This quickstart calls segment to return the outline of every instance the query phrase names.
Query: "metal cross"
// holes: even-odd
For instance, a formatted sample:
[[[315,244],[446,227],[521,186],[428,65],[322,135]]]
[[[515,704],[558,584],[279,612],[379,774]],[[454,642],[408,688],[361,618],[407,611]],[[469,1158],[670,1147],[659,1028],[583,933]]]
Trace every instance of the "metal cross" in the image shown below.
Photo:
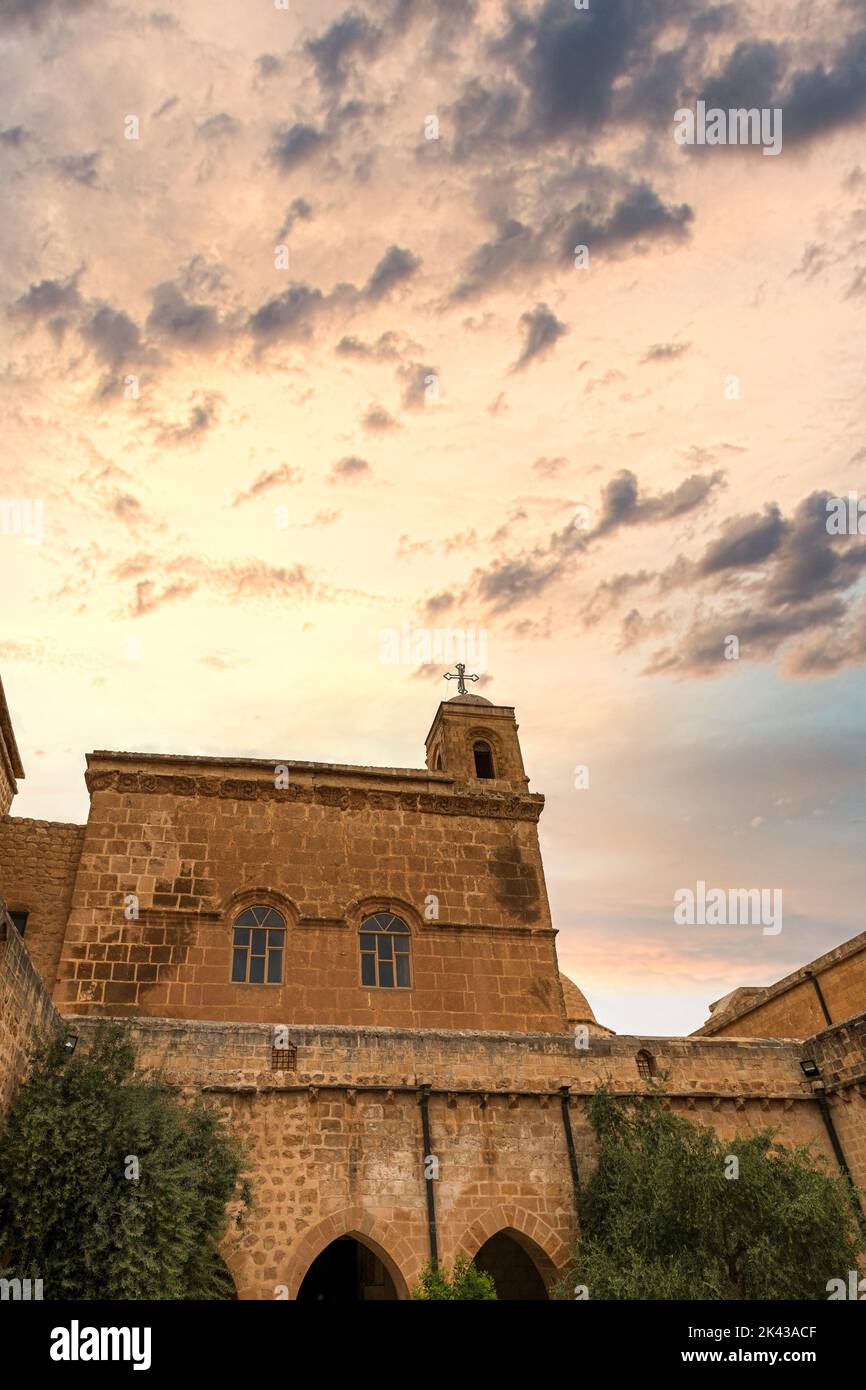
[[[456,665],[456,674],[452,673],[446,673],[444,679],[458,679],[458,694],[467,694],[465,680],[477,681],[480,676],[472,674],[467,676],[465,674],[465,664],[457,662]]]

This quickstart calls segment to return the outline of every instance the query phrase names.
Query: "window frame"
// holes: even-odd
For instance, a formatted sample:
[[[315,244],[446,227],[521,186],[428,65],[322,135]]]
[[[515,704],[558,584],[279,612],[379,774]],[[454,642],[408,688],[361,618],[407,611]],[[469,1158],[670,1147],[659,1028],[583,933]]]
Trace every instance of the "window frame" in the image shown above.
[[[358,930],[359,954],[359,978],[361,988],[394,991],[410,991],[415,988],[414,979],[412,941],[412,931],[406,919],[390,909],[380,909],[364,916]],[[400,923],[402,930],[394,931],[391,927],[369,925],[385,918]],[[399,983],[399,962],[402,958],[406,963],[407,983]],[[393,975],[393,983],[382,983],[382,966],[390,969]],[[374,980],[365,979],[365,962],[372,962]],[[390,953],[381,950],[379,944],[389,942]],[[373,946],[364,946],[364,937],[372,938]],[[396,946],[398,942],[405,943],[405,950],[397,951]]]
[[[477,780],[496,780],[496,759],[493,745],[489,739],[480,735],[472,740],[472,751],[474,775]],[[483,749],[489,761],[490,775],[479,773],[477,753]]]
[[[287,937],[287,923],[284,914],[271,904],[264,902],[255,902],[238,908],[232,922],[232,933],[230,946],[229,981],[234,986],[282,988],[284,984]],[[251,979],[252,960],[263,960],[262,979]],[[271,961],[274,956],[279,956],[279,979],[270,979]],[[253,951],[255,932],[264,932],[263,951]],[[244,979],[235,978],[239,954],[243,956],[245,971]],[[271,935],[277,933],[282,936],[278,945],[271,940]],[[247,941],[238,941],[238,933],[246,933]],[[256,921],[255,913],[262,914],[261,919]],[[241,920],[248,916],[252,921]]]

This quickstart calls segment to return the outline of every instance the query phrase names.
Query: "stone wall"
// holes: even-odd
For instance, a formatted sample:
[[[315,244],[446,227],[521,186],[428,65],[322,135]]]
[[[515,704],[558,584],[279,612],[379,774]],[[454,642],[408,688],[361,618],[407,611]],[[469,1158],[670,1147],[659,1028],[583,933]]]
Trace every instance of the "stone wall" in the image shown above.
[[[640,1079],[637,1054],[649,1052],[675,1109],[726,1137],[773,1127],[790,1143],[812,1143],[834,1163],[820,1111],[799,1066],[800,1050],[793,1042],[591,1037],[588,1050],[576,1051],[572,1035],[486,1033],[292,1026],[288,1035],[296,1050],[291,1071],[273,1069],[274,1030],[263,1026],[140,1019],[133,1024],[141,1064],[159,1068],[190,1095],[200,1091],[222,1107],[239,1135],[251,1146],[254,1207],[245,1232],[228,1240],[224,1252],[242,1298],[272,1299],[285,1287],[293,1298],[312,1260],[339,1234],[356,1234],[382,1258],[403,1295],[415,1282],[429,1254],[421,1110],[423,1088],[428,1086],[431,1148],[441,1167],[434,1186],[440,1258],[450,1263],[461,1249],[473,1256],[488,1237],[504,1229],[517,1233],[546,1281],[564,1264],[575,1232],[575,1198],[562,1112],[561,1086],[569,1086],[569,1113],[580,1180],[585,1182],[595,1160],[585,1103],[601,1080],[623,1093],[645,1093],[652,1083]],[[86,1038],[95,1018],[67,1019]]]
[[[8,811],[17,789],[8,758],[5,754],[5,750],[0,746],[0,815],[5,815]]]
[[[26,938],[31,958],[50,991],[54,984],[72,898],[73,887],[86,827],[79,825],[5,816],[0,821],[0,891],[6,899],[8,910],[27,910]]]
[[[855,1185],[862,1191],[861,1201],[866,1212],[866,1015],[862,1015],[827,1029],[802,1044],[802,1056],[815,1060],[820,1068],[833,1122]]]
[[[130,1014],[215,1020],[563,1031],[565,1018],[536,825],[543,798],[503,789],[463,788],[445,773],[290,765],[289,786],[276,790],[273,764],[241,763],[234,778],[229,764],[197,760],[90,755],[88,779],[92,801],[55,992],[57,1005],[81,1013]],[[282,986],[231,983],[231,925],[241,907],[264,902],[280,910],[287,926]],[[412,988],[370,990],[360,985],[359,926],[367,915],[380,910],[394,911],[406,921],[412,938]],[[138,920],[126,920],[130,895],[136,896]],[[427,915],[433,898],[438,917]]]
[[[5,1112],[27,1070],[29,1054],[33,1046],[62,1024],[42,980],[31,962],[26,945],[0,905],[0,1116]]]
[[[862,933],[770,986],[754,992],[735,991],[728,1006],[719,1008],[694,1036],[767,1037],[806,1038],[826,1027],[827,1022],[815,984],[817,982],[833,1024],[860,1014],[866,1007],[866,933]]]

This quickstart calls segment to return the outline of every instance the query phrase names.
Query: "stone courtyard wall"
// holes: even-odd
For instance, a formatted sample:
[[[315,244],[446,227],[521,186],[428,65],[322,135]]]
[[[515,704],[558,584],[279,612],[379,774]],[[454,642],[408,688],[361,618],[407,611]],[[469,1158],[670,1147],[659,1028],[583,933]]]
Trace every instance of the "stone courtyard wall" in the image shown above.
[[[548,1282],[563,1265],[576,1230],[575,1200],[560,1088],[568,1086],[568,1111],[580,1182],[585,1182],[594,1165],[594,1145],[585,1104],[600,1081],[621,1093],[644,1094],[653,1084],[639,1078],[636,1054],[649,1051],[673,1109],[727,1137],[774,1127],[787,1144],[811,1143],[836,1167],[819,1108],[800,1068],[800,1045],[795,1042],[591,1037],[588,1051],[577,1051],[572,1035],[485,1033],[299,1026],[290,1029],[294,1070],[274,1070],[272,1027],[143,1019],[132,1022],[141,1065],[160,1069],[189,1095],[200,1093],[218,1103],[251,1150],[254,1207],[245,1231],[228,1239],[224,1253],[242,1298],[294,1297],[312,1260],[337,1236],[352,1233],[374,1249],[387,1266],[402,1297],[413,1286],[429,1255],[421,1101],[428,1089],[431,1147],[440,1167],[434,1190],[440,1259],[450,1264],[461,1249],[472,1255],[499,1229],[516,1233]],[[96,1019],[67,1018],[68,1026],[86,1036]]]

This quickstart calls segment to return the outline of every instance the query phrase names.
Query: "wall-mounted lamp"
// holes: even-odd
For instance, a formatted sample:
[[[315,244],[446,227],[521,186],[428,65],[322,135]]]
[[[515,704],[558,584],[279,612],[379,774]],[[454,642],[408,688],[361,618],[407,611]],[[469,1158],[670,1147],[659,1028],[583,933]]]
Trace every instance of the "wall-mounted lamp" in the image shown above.
[[[821,1074],[818,1064],[812,1059],[805,1059],[800,1062],[801,1068],[805,1076],[810,1080],[819,1078]]]
[[[71,1055],[75,1050],[78,1040],[78,1035],[71,1034],[67,1034],[63,1042],[64,1049]]]

